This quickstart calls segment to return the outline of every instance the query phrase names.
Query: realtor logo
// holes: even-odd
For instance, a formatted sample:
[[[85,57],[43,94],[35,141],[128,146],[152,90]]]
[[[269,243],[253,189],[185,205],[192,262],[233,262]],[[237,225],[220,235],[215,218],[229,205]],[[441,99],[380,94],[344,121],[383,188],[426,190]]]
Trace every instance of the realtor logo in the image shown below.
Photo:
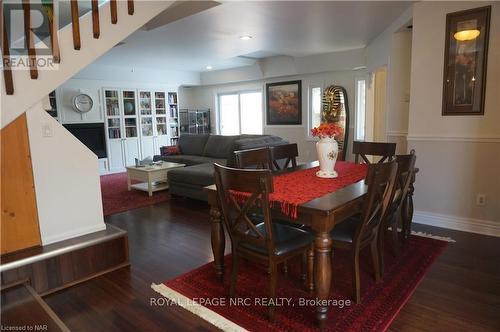
[[[35,65],[38,70],[55,70],[59,66],[54,61],[52,47],[51,48],[52,41],[50,31],[51,25],[55,17],[57,1],[42,1],[39,3],[30,2],[25,8],[21,0],[14,1],[3,1],[3,27],[5,30],[2,34],[2,45],[8,45],[10,56],[3,56],[3,66],[9,67],[13,70],[28,70]]]

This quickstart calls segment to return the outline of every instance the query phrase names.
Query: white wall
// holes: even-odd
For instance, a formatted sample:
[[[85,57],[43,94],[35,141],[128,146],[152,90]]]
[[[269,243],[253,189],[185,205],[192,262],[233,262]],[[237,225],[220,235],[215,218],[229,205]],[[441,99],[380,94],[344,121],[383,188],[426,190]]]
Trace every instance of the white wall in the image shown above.
[[[43,109],[41,103],[37,103],[26,112],[37,204],[38,214],[42,243],[44,245],[101,230],[105,228],[103,217],[97,157],[85,146],[73,136],[47,113]],[[43,135],[44,131],[49,131],[49,138]]]
[[[184,88],[180,88],[181,104],[181,108],[210,108],[211,112],[212,132],[217,132],[216,112],[217,108],[217,95],[220,93],[251,90],[261,90],[263,93],[264,133],[280,136],[292,142],[298,143],[300,161],[309,161],[316,160],[315,144],[315,140],[308,137],[308,119],[309,99],[308,92],[310,86],[319,86],[326,87],[332,84],[343,86],[347,91],[350,113],[350,117],[349,142],[352,142],[354,121],[355,82],[355,78],[365,76],[364,70],[356,71],[348,70],[350,71],[338,71],[271,78],[257,81],[196,87]],[[265,124],[265,84],[274,82],[285,81],[288,80],[302,80],[302,125],[295,125],[279,126],[277,125],[269,126]],[[353,150],[349,144],[348,151]]]
[[[192,84],[199,82],[199,74],[187,72],[183,73],[181,72],[157,71],[155,75],[149,75],[143,72],[139,69],[134,69],[134,72],[128,71],[127,78],[119,68],[99,67],[96,69],[92,68],[92,71],[86,69],[56,89],[57,103],[59,115],[60,123],[97,122],[104,122],[104,108],[102,104],[102,88],[119,88],[142,89],[158,89],[168,91],[177,91],[180,84],[185,82]],[[72,105],[72,98],[80,92],[88,93],[92,98],[94,102],[94,106],[90,112],[82,114],[73,110]]]
[[[484,2],[419,2],[414,5],[413,16],[413,32],[410,111],[409,116],[409,148],[415,149],[417,154],[417,165],[421,171],[417,177],[415,203],[417,211],[416,221],[445,224],[449,227],[465,229],[493,234],[500,234],[500,92],[500,3],[492,2],[486,90],[485,111],[484,116],[441,116],[442,99],[443,67],[446,14],[489,4]],[[476,205],[476,197],[478,193],[485,194],[487,198],[485,207]]]

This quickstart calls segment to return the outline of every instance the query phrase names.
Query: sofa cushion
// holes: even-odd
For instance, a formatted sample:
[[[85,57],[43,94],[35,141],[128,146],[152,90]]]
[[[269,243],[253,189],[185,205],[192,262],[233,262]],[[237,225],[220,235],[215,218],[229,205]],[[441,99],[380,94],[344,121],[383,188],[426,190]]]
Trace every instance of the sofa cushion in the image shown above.
[[[196,185],[202,187],[214,184],[214,168],[213,163],[206,163],[182,168],[178,168],[170,170],[167,174],[168,180],[169,182],[184,183],[192,185]]]
[[[169,162],[173,162],[178,163],[185,164],[188,166],[201,164],[206,163],[214,163],[214,162],[225,165],[226,163],[226,159],[213,158],[209,157],[193,155],[169,155],[165,156],[161,156],[161,160]]]
[[[217,158],[227,158],[234,150],[234,142],[241,136],[232,136],[214,135],[210,135],[205,146],[203,155],[205,156]]]
[[[279,145],[289,143],[280,137],[271,135],[263,135],[256,137],[243,137],[235,141],[235,148],[234,146],[235,151],[240,150],[244,150],[263,147],[270,146]]]
[[[208,134],[184,134],[180,136],[178,144],[180,149],[180,153],[187,155],[199,155],[199,156],[203,155],[204,150],[209,136]]]

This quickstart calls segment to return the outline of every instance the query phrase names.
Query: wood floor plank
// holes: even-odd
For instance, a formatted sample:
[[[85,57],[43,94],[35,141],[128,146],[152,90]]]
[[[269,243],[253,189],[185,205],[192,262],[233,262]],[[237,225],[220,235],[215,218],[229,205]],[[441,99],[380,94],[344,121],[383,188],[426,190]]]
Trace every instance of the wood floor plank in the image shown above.
[[[150,306],[150,299],[158,296],[150,287],[152,282],[160,282],[178,276],[212,260],[210,240],[210,225],[208,219],[208,206],[204,203],[186,199],[175,198],[167,202],[106,217],[106,221],[128,231],[131,266],[107,274],[71,288],[45,297],[46,301],[72,331],[216,331],[213,326],[179,307]],[[497,315],[500,305],[498,248],[500,244],[500,239],[491,237],[442,229],[417,224],[416,229],[434,234],[453,237],[457,242],[450,244],[443,254],[439,257],[413,295],[393,322],[389,331],[500,331],[500,321]]]

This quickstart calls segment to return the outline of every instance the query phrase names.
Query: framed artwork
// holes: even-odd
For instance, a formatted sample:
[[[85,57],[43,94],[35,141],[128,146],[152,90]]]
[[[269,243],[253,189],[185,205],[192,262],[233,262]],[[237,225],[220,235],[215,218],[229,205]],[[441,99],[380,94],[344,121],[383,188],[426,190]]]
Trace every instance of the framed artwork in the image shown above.
[[[302,115],[301,84],[301,80],[296,81],[291,81],[266,84],[266,93],[267,125],[298,125],[302,124]]]
[[[442,115],[484,115],[484,110],[486,79],[487,60],[491,6],[487,6],[448,14],[446,20],[446,33],[444,66]]]

